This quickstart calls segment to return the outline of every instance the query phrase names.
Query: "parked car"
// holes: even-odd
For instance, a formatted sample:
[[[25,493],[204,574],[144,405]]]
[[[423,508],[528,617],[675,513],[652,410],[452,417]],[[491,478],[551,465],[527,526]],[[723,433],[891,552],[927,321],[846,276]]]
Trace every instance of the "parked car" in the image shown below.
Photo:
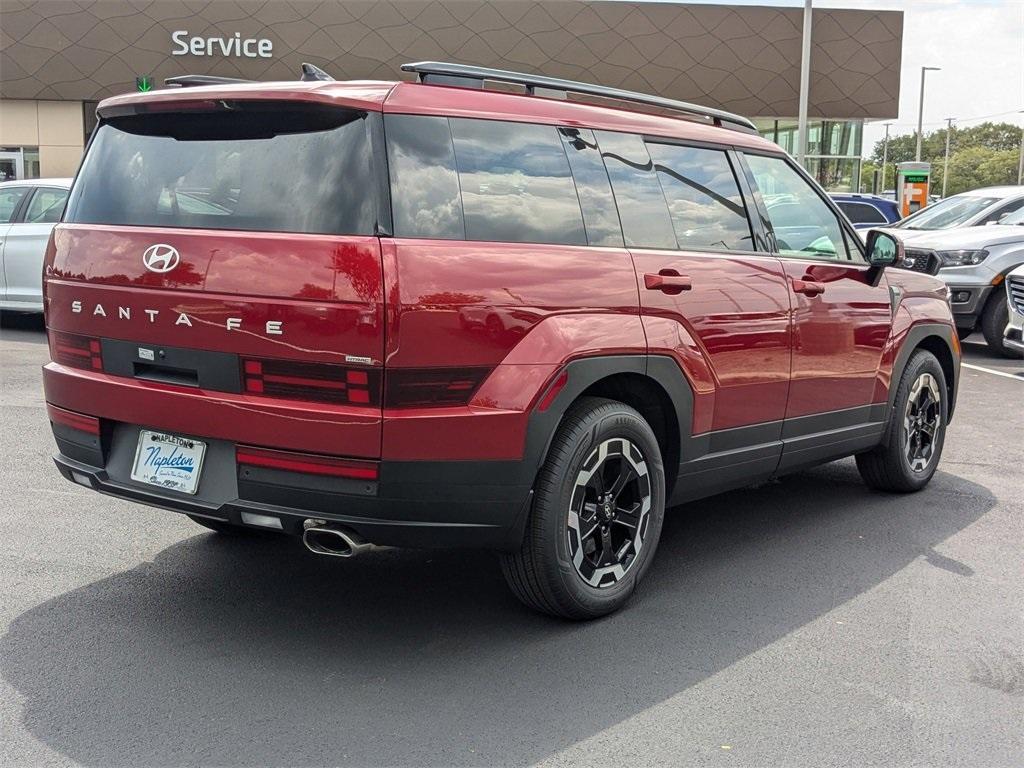
[[[956,228],[980,226],[999,223],[1004,218],[1024,207],[1024,186],[1004,186],[977,189],[945,198],[910,215],[894,226],[903,240],[908,243],[927,236],[926,232]]]
[[[71,178],[19,180],[0,183],[0,309],[33,312],[43,312],[42,283],[43,262],[47,243],[54,225],[60,220],[71,184]]]
[[[919,266],[926,268],[935,258],[941,264],[938,275],[949,287],[951,304],[959,336],[963,339],[979,328],[990,348],[1009,357],[1019,357],[1019,350],[1004,343],[1004,331],[1008,318],[1007,294],[1003,286],[1006,276],[1024,261],[1024,208],[1002,218],[1001,223],[982,227],[969,227],[929,232],[907,244],[903,266],[913,269]]]
[[[98,105],[99,123],[45,261],[51,362],[44,369],[45,394],[63,476],[96,491],[183,513],[216,532],[274,530],[296,535],[314,552],[350,558],[370,545],[483,547],[498,550],[509,587],[529,607],[578,620],[606,614],[627,602],[655,555],[666,507],[853,454],[868,486],[901,493],[921,489],[935,472],[956,399],[960,353],[943,284],[930,275],[889,268],[901,256],[898,238],[872,231],[864,244],[832,201],[794,161],[741,116],[601,86],[428,61],[405,66],[420,82],[220,83],[112,97]],[[484,88],[492,80],[578,95],[570,100]],[[482,334],[478,319],[500,311],[503,332]],[[588,94],[630,102],[631,110],[585,103]],[[213,207],[174,205],[179,189]]]
[[[895,199],[884,197],[879,195],[852,193],[831,193],[832,198],[854,226],[855,229],[862,230],[890,225],[899,221],[901,217],[898,205]]]

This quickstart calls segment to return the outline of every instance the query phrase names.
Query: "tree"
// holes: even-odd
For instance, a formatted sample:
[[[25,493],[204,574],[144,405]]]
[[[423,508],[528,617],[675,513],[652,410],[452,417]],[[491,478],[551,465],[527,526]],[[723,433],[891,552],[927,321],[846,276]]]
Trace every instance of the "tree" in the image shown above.
[[[947,185],[947,195],[987,186],[1015,183],[1019,152],[1021,128],[1010,123],[997,123],[987,122],[976,126],[953,129],[950,139],[949,181]],[[924,135],[922,142],[922,161],[932,163],[932,189],[941,191],[945,150],[946,129],[942,128]],[[890,137],[888,152],[889,163],[888,182],[890,188],[894,183],[896,163],[915,160],[916,133]],[[879,166],[884,150],[884,140],[876,142],[869,161]],[[870,189],[870,176],[862,170],[862,186]]]

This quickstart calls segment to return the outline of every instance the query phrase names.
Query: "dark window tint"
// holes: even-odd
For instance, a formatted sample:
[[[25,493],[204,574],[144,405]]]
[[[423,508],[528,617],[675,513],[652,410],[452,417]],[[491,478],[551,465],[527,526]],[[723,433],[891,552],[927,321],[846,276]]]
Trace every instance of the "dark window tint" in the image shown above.
[[[575,183],[583,215],[588,242],[591,246],[623,246],[623,238],[618,215],[607,172],[601,157],[593,131],[585,129],[561,128],[559,130]]]
[[[888,223],[883,214],[874,206],[866,203],[842,201],[836,201],[837,206],[841,209],[851,222],[856,224],[861,223]]]
[[[9,223],[11,220],[18,205],[28,190],[28,187],[4,187],[0,189],[0,223]]]
[[[233,103],[231,111],[171,113],[122,117],[100,124],[72,193],[66,220],[82,223],[347,234],[373,234],[375,209],[365,113],[259,102]]]
[[[679,248],[688,249],[752,250],[752,235],[740,191],[727,156],[724,151],[665,144],[649,143],[648,148],[663,188]]]
[[[387,115],[385,120],[394,227],[396,236],[460,239],[465,238],[465,227],[454,153],[448,119],[443,117],[404,115]]]
[[[843,230],[838,217],[810,183],[782,158],[747,154],[746,159],[756,184],[760,190],[781,256],[841,260],[848,260]]]
[[[450,123],[454,142],[465,216],[466,237],[471,240],[568,244],[587,244],[579,202],[565,152],[562,147],[557,129],[551,126],[457,118],[451,118]]]
[[[24,219],[25,223],[55,223],[59,221],[69,192],[65,189],[51,188],[37,188],[28,206]]]
[[[595,132],[611,182],[621,221],[626,246],[674,249],[677,245],[665,198],[647,149],[641,137],[636,135],[610,132]]]

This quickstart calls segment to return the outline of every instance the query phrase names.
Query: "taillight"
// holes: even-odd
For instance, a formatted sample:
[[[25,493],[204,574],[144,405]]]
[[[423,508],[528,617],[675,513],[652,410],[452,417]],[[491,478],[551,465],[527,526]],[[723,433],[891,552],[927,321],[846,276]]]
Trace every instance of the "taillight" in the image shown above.
[[[47,410],[49,421],[80,431],[95,435],[100,435],[100,420],[94,417],[63,409],[47,403]]]
[[[90,370],[102,371],[103,367],[100,339],[57,331],[50,334],[51,358],[56,362],[67,366]]]
[[[285,398],[364,406],[380,406],[381,375],[379,369],[356,369],[334,364],[297,362],[274,359],[242,359],[244,389],[246,393]]]
[[[365,480],[378,480],[378,466],[376,462],[332,457],[242,446],[236,446],[236,460],[239,465],[244,465],[304,473]]]
[[[491,369],[473,367],[471,368],[388,369],[387,373],[385,407],[438,407],[464,405],[469,401]]]

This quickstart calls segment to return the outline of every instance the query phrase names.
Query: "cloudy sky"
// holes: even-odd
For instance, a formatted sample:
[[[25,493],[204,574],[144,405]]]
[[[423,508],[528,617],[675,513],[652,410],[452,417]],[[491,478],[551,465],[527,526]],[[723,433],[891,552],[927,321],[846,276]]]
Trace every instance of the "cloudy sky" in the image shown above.
[[[924,114],[925,131],[944,126],[946,117],[956,117],[962,126],[975,125],[987,119],[1024,123],[1024,66],[1024,0],[814,0],[814,6],[904,11],[904,41],[899,114],[893,121],[892,133],[910,133],[916,130],[921,65],[942,67],[942,72],[928,72]],[[864,147],[866,154],[884,133],[882,122],[866,124]],[[802,0],[717,0],[752,5],[803,6]]]

